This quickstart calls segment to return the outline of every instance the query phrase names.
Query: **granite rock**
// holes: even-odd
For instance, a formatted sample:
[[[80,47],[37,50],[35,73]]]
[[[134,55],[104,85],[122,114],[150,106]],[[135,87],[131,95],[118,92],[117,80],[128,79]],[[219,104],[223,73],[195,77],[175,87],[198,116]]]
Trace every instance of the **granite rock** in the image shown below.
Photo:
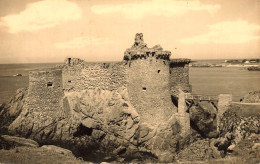
[[[36,141],[29,139],[25,139],[27,138],[13,136],[5,135],[1,135],[0,138],[1,147],[4,148],[10,149],[11,148],[19,146],[36,147],[34,148],[39,147],[39,145]]]

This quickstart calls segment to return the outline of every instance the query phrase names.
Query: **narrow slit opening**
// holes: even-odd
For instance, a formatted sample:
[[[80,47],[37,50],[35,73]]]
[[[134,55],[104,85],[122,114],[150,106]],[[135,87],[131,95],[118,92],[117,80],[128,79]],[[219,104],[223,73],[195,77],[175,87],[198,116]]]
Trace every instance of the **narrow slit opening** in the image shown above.
[[[53,85],[53,83],[52,82],[48,82],[47,85],[47,87],[52,87]]]

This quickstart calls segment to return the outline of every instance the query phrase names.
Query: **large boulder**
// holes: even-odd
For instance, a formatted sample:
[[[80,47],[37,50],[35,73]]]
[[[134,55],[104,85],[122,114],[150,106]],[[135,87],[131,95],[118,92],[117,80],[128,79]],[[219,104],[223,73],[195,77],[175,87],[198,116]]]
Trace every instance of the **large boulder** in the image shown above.
[[[203,102],[195,102],[194,106],[190,108],[190,113],[191,127],[196,130],[204,137],[208,137],[210,138],[217,137],[216,119],[216,107],[212,104],[211,103],[206,101],[201,101]]]
[[[146,144],[148,149],[151,150],[152,153],[157,156],[160,162],[171,162],[175,160],[175,156],[179,151],[183,149],[188,145],[190,144],[190,136],[188,135],[183,135],[183,125],[180,124],[180,119],[177,114],[171,117],[168,121],[159,125],[155,130],[156,130],[156,134],[151,139],[144,143]]]
[[[35,147],[39,147],[39,145],[36,141],[29,139],[28,139],[21,137],[11,136],[5,135],[1,135],[0,138],[0,148],[8,149],[13,148],[19,146]]]

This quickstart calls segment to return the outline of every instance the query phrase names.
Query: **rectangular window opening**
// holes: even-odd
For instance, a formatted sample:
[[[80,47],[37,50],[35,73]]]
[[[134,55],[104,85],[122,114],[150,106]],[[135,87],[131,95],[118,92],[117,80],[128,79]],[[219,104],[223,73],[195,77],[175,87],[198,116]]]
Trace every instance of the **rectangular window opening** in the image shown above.
[[[146,87],[143,87],[142,90],[145,91],[146,91]]]
[[[52,82],[48,82],[47,85],[47,87],[52,87],[53,85],[53,83]]]

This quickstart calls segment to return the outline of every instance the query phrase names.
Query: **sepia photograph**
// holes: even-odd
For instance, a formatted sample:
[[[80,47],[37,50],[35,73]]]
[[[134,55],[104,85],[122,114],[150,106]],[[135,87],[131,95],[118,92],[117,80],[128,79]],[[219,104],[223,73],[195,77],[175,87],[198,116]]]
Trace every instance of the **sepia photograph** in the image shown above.
[[[0,0],[0,164],[47,164],[68,163],[75,164],[142,163],[211,164],[260,164],[260,0]]]

